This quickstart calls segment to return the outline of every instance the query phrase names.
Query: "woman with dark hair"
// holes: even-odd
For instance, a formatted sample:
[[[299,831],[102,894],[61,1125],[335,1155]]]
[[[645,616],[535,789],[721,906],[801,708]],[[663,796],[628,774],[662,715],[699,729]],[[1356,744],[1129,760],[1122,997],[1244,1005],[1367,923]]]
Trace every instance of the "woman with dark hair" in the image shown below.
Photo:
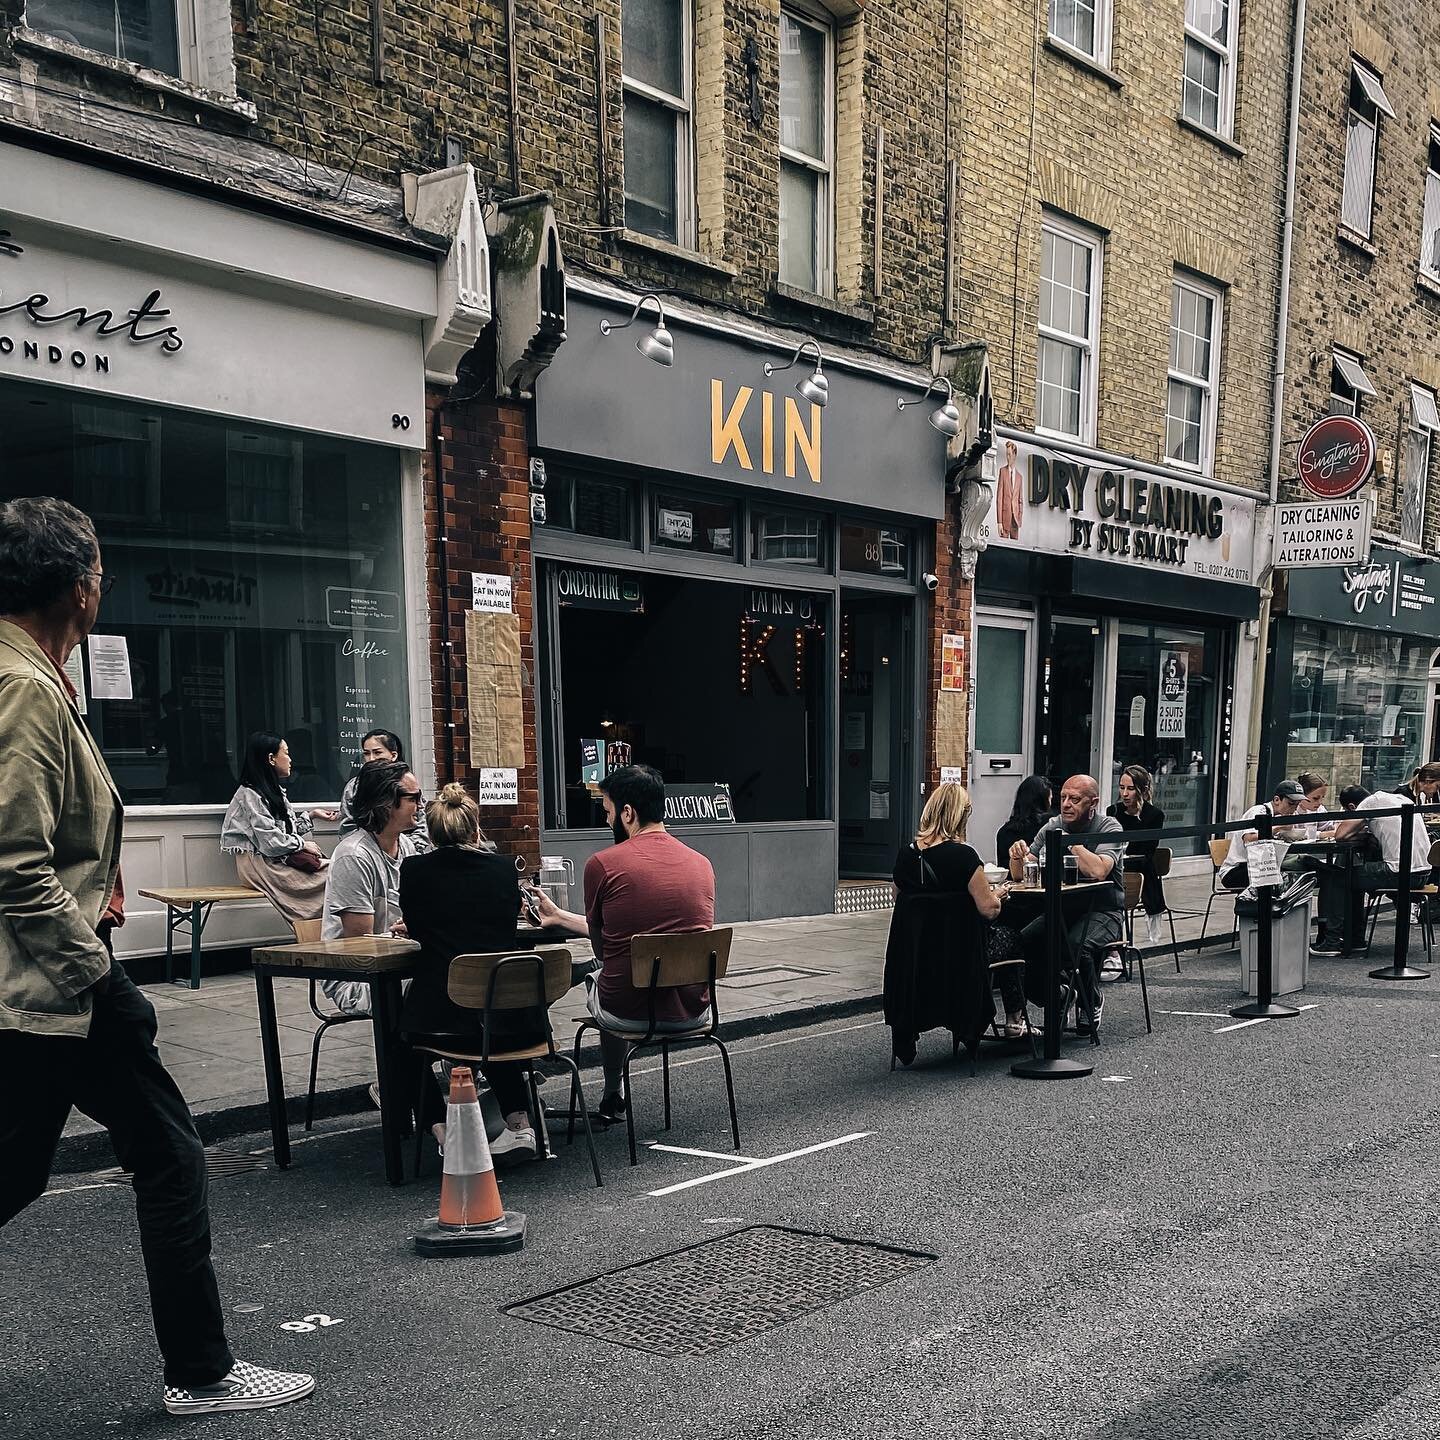
[[[361,764],[346,785],[341,797],[339,834],[342,839],[358,828],[354,813],[355,794],[361,768],[369,763],[405,761],[402,743],[398,735],[383,728],[369,730],[361,739]],[[430,848],[424,810],[417,812],[415,827],[410,836],[418,854]]]
[[[1152,777],[1144,767],[1132,763],[1121,770],[1117,786],[1119,799],[1108,808],[1107,814],[1118,820],[1125,831],[1137,831],[1163,828],[1166,814],[1152,803]],[[1167,908],[1161,877],[1155,873],[1154,856],[1158,841],[1127,842],[1124,864],[1125,871],[1142,873],[1142,901],[1146,914],[1148,943],[1159,944],[1161,936],[1161,918]]]
[[[324,901],[326,857],[310,837],[313,829],[311,811],[291,808],[284,785],[292,769],[287,741],[271,732],[253,732],[247,741],[239,785],[225,814],[220,841],[222,851],[233,854],[239,879],[267,896],[288,922],[319,919]],[[330,821],[338,817],[337,811],[317,810],[312,813]]]
[[[1003,867],[1008,867],[1011,849],[1018,840],[1029,846],[1052,813],[1052,785],[1045,775],[1033,774],[1024,779],[1017,789],[1010,816],[997,835],[997,861]]]

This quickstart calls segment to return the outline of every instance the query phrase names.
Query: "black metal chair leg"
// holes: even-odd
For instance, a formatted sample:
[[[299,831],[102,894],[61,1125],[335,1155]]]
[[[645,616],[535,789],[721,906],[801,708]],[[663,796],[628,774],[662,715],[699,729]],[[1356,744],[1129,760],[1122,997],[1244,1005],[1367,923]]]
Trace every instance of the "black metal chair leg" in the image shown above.
[[[630,1076],[630,1063],[638,1047],[627,1045],[626,1053],[622,1069],[622,1087],[621,1091],[626,1119],[630,1163],[632,1167],[638,1165],[635,1137],[634,1120],[634,1106],[631,1095]]]
[[[588,1029],[596,1028],[593,1021],[583,1020],[577,1028],[571,1065],[572,1079],[570,1109],[567,1131],[567,1144],[572,1144],[574,1137],[574,1125],[577,1095],[583,1106],[583,1093],[580,1080],[579,1061],[582,1037]]]
[[[433,1062],[422,1052],[417,1058],[419,1066],[413,1111],[413,1118],[416,1135],[414,1166],[414,1178],[420,1178],[422,1168],[423,1146],[424,1137],[430,1132],[423,1122],[423,1100],[426,1074]]]
[[[1178,940],[1174,924],[1173,913],[1167,908],[1165,912],[1171,933],[1172,939],[1172,952],[1175,962],[1177,974],[1181,973],[1181,964],[1178,946]]]
[[[1208,926],[1208,922],[1216,895],[1212,885],[1212,891],[1208,899],[1202,922],[1202,931],[1196,948],[1203,949]]]
[[[304,1129],[308,1132],[312,1129],[318,1074],[318,1064],[320,1048],[323,1037],[329,1027],[323,1020],[316,1030],[313,1038]]]
[[[572,1072],[572,1106],[571,1129],[573,1134],[573,1121],[574,1099],[578,1098],[579,1110],[582,1121],[597,1188],[603,1187],[600,1168],[587,1106],[580,1080],[578,1068],[565,1056],[557,1054],[555,1059]]]
[[[537,1159],[543,1160],[550,1157],[551,1152],[540,1099],[533,1060],[527,1064],[527,1074],[530,1116],[536,1137],[537,1147]]]
[[[662,1074],[664,1113],[664,1127],[667,1132],[671,1129],[671,1109],[669,1059],[669,1042],[663,1039],[661,1043],[662,1057]]]
[[[732,1069],[727,1047],[718,1037],[713,1035],[706,1038],[718,1048],[721,1054],[724,1069],[734,1144],[737,1155],[740,1151],[740,1141]]]
[[[1148,995],[1143,954],[1136,950],[1136,963],[1138,967],[1142,992],[1142,997],[1147,1033],[1151,1033],[1152,1029],[1150,1009],[1148,1002]]]

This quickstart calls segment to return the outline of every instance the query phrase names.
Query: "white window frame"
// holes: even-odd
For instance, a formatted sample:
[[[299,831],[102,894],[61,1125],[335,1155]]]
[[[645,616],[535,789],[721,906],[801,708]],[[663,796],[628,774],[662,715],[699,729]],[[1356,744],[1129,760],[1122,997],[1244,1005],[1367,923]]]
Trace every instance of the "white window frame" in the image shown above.
[[[1232,138],[1234,122],[1236,54],[1240,0],[1230,0],[1227,9],[1226,42],[1223,46],[1191,25],[1186,4],[1183,32],[1181,79],[1182,83],[1181,112],[1187,122],[1224,138]],[[1213,130],[1200,119],[1185,113],[1184,59],[1185,49],[1191,42],[1219,59],[1221,68],[1217,120]]]
[[[1212,303],[1209,339],[1209,363],[1206,376],[1200,377],[1177,370],[1167,363],[1165,455],[1167,464],[1209,475],[1213,473],[1218,425],[1218,401],[1223,323],[1224,291],[1217,286],[1189,274],[1176,271],[1172,281],[1170,347],[1172,357],[1174,346],[1174,303],[1176,290],[1186,290]],[[1170,380],[1202,393],[1200,452],[1198,465],[1169,456],[1169,384]]]
[[[837,42],[835,18],[821,7],[788,0],[780,10],[795,23],[820,31],[824,37],[823,79],[824,85],[822,140],[826,154],[820,158],[778,143],[781,161],[807,169],[817,176],[816,263],[816,293],[830,297],[834,292],[835,183],[834,174],[836,143]]]
[[[1348,414],[1357,418],[1360,416],[1361,397],[1376,398],[1376,393],[1364,370],[1359,356],[1338,348],[1332,348],[1332,375],[1331,380],[1329,414]],[[1338,373],[1340,378],[1338,384],[1335,377]]]
[[[1087,50],[1068,37],[1058,34],[1055,28],[1056,0],[1047,0],[1047,36],[1051,43],[1063,50],[1083,57],[1103,67],[1108,67],[1110,63],[1112,19],[1112,0],[1092,0],[1094,13],[1094,50]]]
[[[228,0],[174,0],[178,73],[172,78],[182,84],[232,97],[236,89],[231,12]],[[87,47],[85,52],[111,64],[134,69],[147,69],[134,61]],[[51,31],[35,26],[27,12],[23,23],[35,34],[63,43]]]
[[[1437,410],[1435,393],[1427,387],[1411,382],[1409,416],[1401,458],[1400,492],[1401,508],[1399,531],[1402,542],[1417,545],[1424,544],[1425,514],[1428,497],[1428,481],[1436,432],[1440,427],[1440,414]],[[1407,462],[1410,452],[1410,443],[1419,439],[1423,456],[1419,478],[1419,505],[1418,528],[1408,535],[1405,529],[1405,502],[1410,482]]]
[[[1094,445],[1097,429],[1101,304],[1103,285],[1104,234],[1047,211],[1042,222],[1042,266],[1043,262],[1043,234],[1047,231],[1058,237],[1088,248],[1092,257],[1090,293],[1088,297],[1088,339],[1041,324],[1038,318],[1039,292],[1037,288],[1036,419],[1037,432]],[[1049,339],[1081,348],[1082,354],[1080,393],[1080,432],[1079,436],[1041,426],[1039,340]],[[1039,284],[1045,284],[1042,272]]]
[[[1341,224],[1348,230],[1368,240],[1372,238],[1375,185],[1378,163],[1379,124],[1381,114],[1396,117],[1378,74],[1353,56],[1349,82],[1342,195]],[[1352,166],[1352,134],[1362,129],[1370,132],[1370,161],[1367,175]],[[1363,224],[1359,223],[1358,207],[1363,205]]]
[[[694,0],[675,0],[681,11],[682,95],[676,96],[630,76],[624,71],[623,24],[622,18],[622,90],[624,95],[634,94],[671,111],[676,115],[676,234],[673,242],[686,250],[697,246],[694,147]]]
[[[1440,283],[1440,126],[1432,124],[1428,136],[1427,159],[1422,215],[1422,227],[1419,272]]]

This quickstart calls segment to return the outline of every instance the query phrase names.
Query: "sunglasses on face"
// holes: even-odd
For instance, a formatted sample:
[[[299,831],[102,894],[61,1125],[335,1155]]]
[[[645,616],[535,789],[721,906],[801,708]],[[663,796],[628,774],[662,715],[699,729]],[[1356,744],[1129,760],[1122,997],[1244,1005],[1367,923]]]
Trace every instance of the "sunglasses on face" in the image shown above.
[[[404,790],[397,793],[399,799],[403,801],[412,801],[418,804],[423,800],[423,793],[418,790],[414,791]]]

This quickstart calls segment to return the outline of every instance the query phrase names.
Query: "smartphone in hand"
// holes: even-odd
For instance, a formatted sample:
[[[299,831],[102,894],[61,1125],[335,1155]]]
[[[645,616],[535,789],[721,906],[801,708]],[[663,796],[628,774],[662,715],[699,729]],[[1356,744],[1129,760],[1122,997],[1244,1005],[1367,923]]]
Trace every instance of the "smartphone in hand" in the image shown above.
[[[522,902],[525,913],[531,924],[539,927],[542,925],[536,892],[531,888],[522,888]]]

